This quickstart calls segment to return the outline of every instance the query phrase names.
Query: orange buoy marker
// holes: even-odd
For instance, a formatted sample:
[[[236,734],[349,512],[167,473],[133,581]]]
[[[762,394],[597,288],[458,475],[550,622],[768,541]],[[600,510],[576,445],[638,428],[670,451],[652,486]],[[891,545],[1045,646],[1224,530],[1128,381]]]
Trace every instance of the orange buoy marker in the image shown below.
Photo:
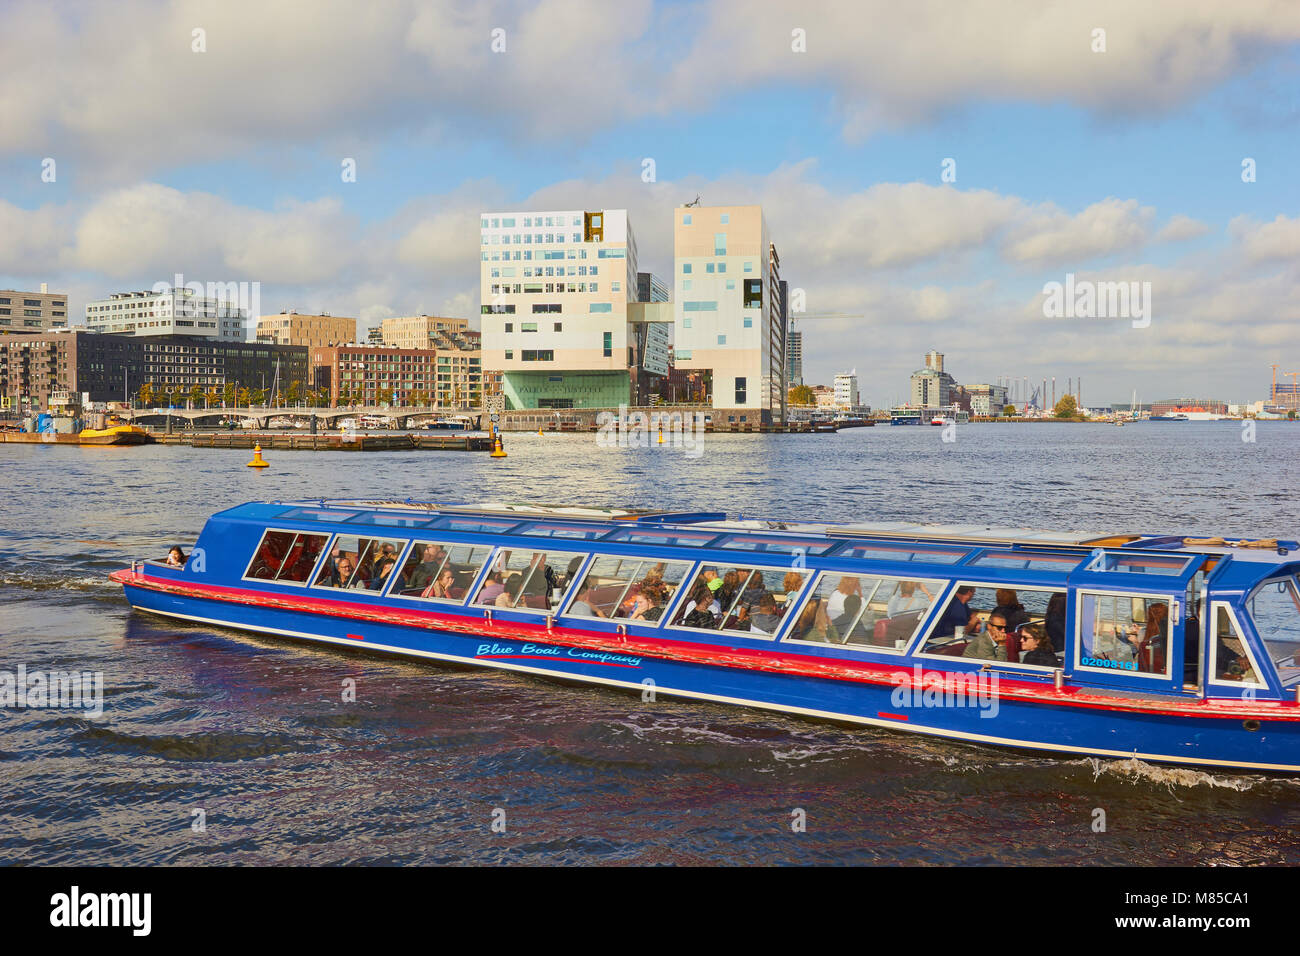
[[[501,436],[498,432],[494,437],[494,446],[492,452],[490,453],[490,457],[495,458],[502,458],[507,457],[507,455],[503,448]]]
[[[661,445],[664,444],[664,438],[662,422],[659,425],[658,437],[658,441],[657,443]]]
[[[538,434],[540,436],[544,437],[543,429],[539,427]]]
[[[254,459],[245,466],[252,468],[264,468],[269,467],[269,463],[263,459],[260,444],[256,444],[254,450]]]

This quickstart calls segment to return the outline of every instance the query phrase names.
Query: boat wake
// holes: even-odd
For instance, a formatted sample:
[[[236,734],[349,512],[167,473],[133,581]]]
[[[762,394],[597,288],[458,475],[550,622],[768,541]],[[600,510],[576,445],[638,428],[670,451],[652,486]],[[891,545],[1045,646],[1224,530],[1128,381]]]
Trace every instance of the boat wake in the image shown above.
[[[1130,781],[1136,784],[1141,781],[1163,785],[1170,789],[1204,787],[1245,792],[1264,782],[1267,778],[1257,777],[1217,775],[1198,770],[1149,764],[1136,758],[1124,760],[1106,760],[1098,758],[1087,758],[1073,763],[1092,769],[1095,782],[1104,775]]]

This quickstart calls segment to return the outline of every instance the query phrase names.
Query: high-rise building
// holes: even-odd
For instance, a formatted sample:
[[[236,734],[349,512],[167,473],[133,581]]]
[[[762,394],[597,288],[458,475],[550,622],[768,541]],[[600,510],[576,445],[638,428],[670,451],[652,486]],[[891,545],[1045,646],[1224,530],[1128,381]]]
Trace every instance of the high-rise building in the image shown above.
[[[90,301],[85,307],[86,327],[93,332],[142,336],[177,335],[205,337],[222,341],[243,342],[247,340],[248,311],[221,299],[200,295],[192,288],[179,286],[161,292],[151,291],[113,293],[108,298]]]
[[[944,370],[944,354],[931,350],[925,355],[925,367],[914,372],[910,380],[910,404],[915,407],[928,408],[946,407],[952,403],[950,390],[956,383],[954,378]]]
[[[674,209],[674,349],[678,368],[698,376],[715,409],[736,409],[731,420],[770,421],[782,417],[785,399],[785,305],[780,291],[779,264],[760,206],[691,206]]]
[[[274,315],[266,315],[258,317],[256,329],[256,340],[265,344],[294,345],[311,348],[355,341],[357,320],[353,318],[331,315],[327,313],[315,314],[301,314],[290,310]]]
[[[41,283],[41,292],[24,292],[12,290],[0,290],[0,334],[15,332],[37,332],[67,327],[67,296],[63,293],[49,293],[47,284]]]
[[[855,369],[849,372],[837,374],[834,379],[835,405],[839,408],[849,411],[855,410],[860,404],[858,381]]]
[[[311,349],[312,379],[314,389],[329,391],[332,403],[362,405],[388,404],[399,405],[429,405],[446,408],[479,407],[482,401],[481,357],[479,353],[462,350],[443,352],[431,349],[409,349],[392,346],[352,343]]]
[[[670,288],[656,275],[646,272],[638,272],[637,277],[637,301],[646,303],[661,302],[668,302],[671,298]]]
[[[803,384],[802,361],[802,331],[787,331],[787,387],[792,388]]]
[[[629,304],[637,300],[637,249],[626,210],[568,211],[491,212],[481,215],[481,305],[484,366],[503,371],[503,391],[508,408],[615,407],[631,398]]]

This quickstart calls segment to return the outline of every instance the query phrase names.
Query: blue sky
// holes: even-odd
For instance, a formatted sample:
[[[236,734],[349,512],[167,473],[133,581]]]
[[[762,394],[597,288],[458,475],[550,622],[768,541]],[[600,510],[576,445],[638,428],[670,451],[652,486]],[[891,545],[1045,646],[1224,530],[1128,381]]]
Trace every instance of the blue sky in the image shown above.
[[[943,349],[960,381],[987,381],[1000,374],[1083,376],[1098,400],[1194,391],[1237,401],[1262,399],[1270,362],[1299,369],[1297,149],[1300,10],[1275,0],[1089,5],[1017,2],[803,5],[765,0],[666,5],[637,0],[615,8],[586,0],[465,4],[386,0],[364,11],[340,4],[130,0],[114,7],[13,2],[0,9],[0,35],[31,40],[0,57],[0,114],[17,134],[0,145],[0,286],[67,290],[75,317],[89,298],[170,278],[261,281],[264,305],[358,315],[366,323],[417,311],[477,315],[477,211],[490,208],[628,207],[647,269],[669,271],[671,207],[700,195],[705,203],[762,202],[790,284],[807,289],[810,309],[863,317],[805,321],[806,379],[825,382],[841,368],[857,366],[866,399],[881,406],[899,398],[926,347]],[[1041,288],[1069,272],[1103,281],[1152,281],[1153,324],[1140,338],[1127,322],[1066,323],[1041,317]],[[357,182],[339,180],[342,158],[357,159]],[[491,52],[490,31],[506,29],[507,50]],[[40,180],[43,158],[57,160],[56,182]],[[789,49],[793,29],[806,30],[806,53]],[[956,182],[941,182],[940,163],[955,158]],[[656,182],[640,180],[643,158],[654,158]],[[1242,182],[1243,158],[1256,160],[1256,181]],[[1105,26],[1108,49],[1093,50],[1096,26]],[[206,49],[192,50],[194,29],[204,30]]]

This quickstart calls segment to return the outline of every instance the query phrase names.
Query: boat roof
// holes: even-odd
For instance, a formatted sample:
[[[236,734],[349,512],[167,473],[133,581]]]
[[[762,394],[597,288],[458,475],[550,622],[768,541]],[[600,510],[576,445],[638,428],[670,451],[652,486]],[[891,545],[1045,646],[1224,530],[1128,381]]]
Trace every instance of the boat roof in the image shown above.
[[[248,503],[226,511],[226,516],[265,521],[280,519],[361,524],[448,528],[448,520],[478,517],[485,521],[483,530],[498,533],[545,534],[594,540],[615,536],[626,539],[627,527],[653,528],[658,536],[677,539],[674,543],[729,548],[762,538],[765,550],[792,550],[805,546],[810,555],[864,548],[875,542],[886,548],[910,546],[918,552],[946,553],[945,563],[959,563],[983,551],[982,561],[1007,551],[1056,554],[1058,564],[1065,555],[1078,555],[1079,562],[1100,550],[1172,555],[1230,556],[1234,562],[1275,565],[1296,561],[1300,543],[1294,540],[1146,535],[1129,532],[1057,532],[971,523],[942,525],[899,521],[844,524],[735,518],[720,512],[595,507],[527,502],[500,502],[477,504],[388,499],[310,499]],[[853,542],[843,549],[838,546],[845,540]]]

